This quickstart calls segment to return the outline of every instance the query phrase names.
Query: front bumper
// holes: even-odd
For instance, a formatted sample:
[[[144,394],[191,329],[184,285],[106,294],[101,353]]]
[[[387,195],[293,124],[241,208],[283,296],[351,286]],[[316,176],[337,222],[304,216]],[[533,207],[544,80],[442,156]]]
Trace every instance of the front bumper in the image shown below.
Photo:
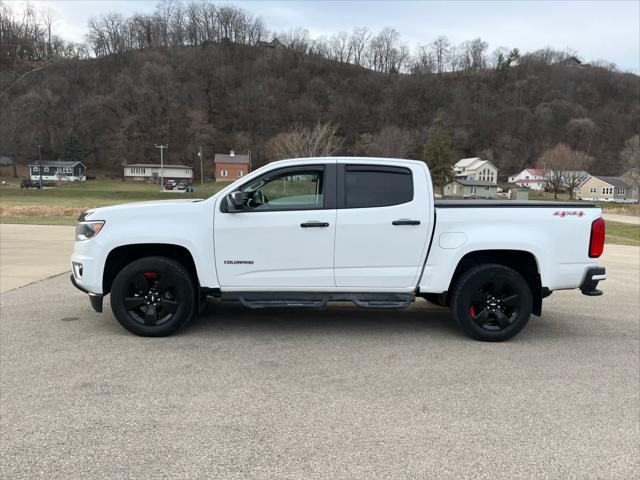
[[[81,291],[88,294],[89,296],[90,303],[92,307],[96,312],[101,313],[103,308],[103,295],[94,293],[88,291],[77,283],[75,277],[71,273],[70,278],[72,284]]]
[[[599,282],[606,279],[606,271],[604,267],[590,267],[587,271],[584,279],[580,287],[581,292],[585,295],[590,296],[599,296],[603,294],[603,292],[596,288]]]

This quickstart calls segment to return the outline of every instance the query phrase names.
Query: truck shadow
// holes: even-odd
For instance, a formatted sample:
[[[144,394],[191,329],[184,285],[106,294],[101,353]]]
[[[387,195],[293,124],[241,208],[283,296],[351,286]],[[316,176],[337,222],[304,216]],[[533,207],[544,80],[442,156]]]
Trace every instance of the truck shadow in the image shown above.
[[[324,309],[282,308],[248,309],[238,303],[214,301],[209,300],[206,311],[191,321],[184,330],[184,334],[229,333],[254,332],[273,333],[341,333],[350,332],[420,333],[422,334],[454,336],[460,333],[452,320],[448,309],[428,305],[421,301],[404,310],[385,310],[363,309],[347,302],[331,303]]]

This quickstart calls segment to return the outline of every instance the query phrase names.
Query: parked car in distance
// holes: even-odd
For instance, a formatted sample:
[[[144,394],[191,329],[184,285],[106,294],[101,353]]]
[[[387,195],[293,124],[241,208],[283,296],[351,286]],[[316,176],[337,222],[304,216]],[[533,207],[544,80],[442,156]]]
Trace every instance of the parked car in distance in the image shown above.
[[[177,190],[186,190],[186,188],[187,186],[185,182],[179,182],[176,187]]]
[[[176,181],[174,180],[168,180],[165,184],[164,188],[166,189],[164,190],[173,190],[176,186]]]
[[[241,303],[248,308],[287,307],[323,308],[329,301],[351,301],[364,308],[405,308],[418,297],[450,308],[454,321],[468,336],[485,341],[503,341],[523,330],[531,315],[542,315],[542,300],[556,290],[580,289],[587,297],[603,294],[595,287],[606,278],[605,269],[597,264],[604,247],[605,228],[600,209],[590,203],[481,200],[435,200],[428,166],[420,161],[349,157],[326,157],[285,160],[269,164],[230,184],[207,200],[177,200],[101,207],[85,212],[79,219],[72,259],[72,283],[88,294],[93,308],[101,312],[103,296],[109,294],[112,311],[123,327],[138,335],[161,336],[175,333],[199,311],[199,304],[208,296]]]

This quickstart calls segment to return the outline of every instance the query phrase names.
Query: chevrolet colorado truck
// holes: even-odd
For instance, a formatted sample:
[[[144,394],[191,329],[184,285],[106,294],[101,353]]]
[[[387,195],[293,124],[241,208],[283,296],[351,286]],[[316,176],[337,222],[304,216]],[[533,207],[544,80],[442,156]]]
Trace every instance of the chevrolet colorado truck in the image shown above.
[[[435,200],[429,171],[424,162],[397,159],[326,157],[285,160],[269,164],[230,184],[207,200],[179,200],[133,203],[88,210],[79,217],[71,263],[71,283],[88,294],[94,310],[102,311],[103,297],[109,293],[112,312],[125,329],[142,336],[165,336],[177,331],[196,315],[208,296],[237,301],[250,308],[283,307],[323,307],[330,301],[351,301],[363,308],[407,308],[418,296],[451,309],[453,319],[468,336],[485,341],[501,341],[515,336],[526,324],[531,314],[541,315],[543,299],[554,291],[579,288],[587,296],[602,295],[596,284],[607,277],[604,269],[596,263],[604,248],[605,225],[599,208],[589,203],[565,202]]]

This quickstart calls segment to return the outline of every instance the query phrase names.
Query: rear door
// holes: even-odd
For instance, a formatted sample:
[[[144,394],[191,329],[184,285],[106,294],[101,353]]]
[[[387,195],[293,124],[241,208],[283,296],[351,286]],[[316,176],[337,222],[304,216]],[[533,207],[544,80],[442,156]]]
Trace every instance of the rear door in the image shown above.
[[[239,187],[248,196],[247,205],[239,212],[229,212],[224,198],[214,219],[214,238],[216,267],[221,287],[227,290],[276,289],[295,290],[313,288],[335,288],[333,271],[335,230],[336,224],[336,173],[335,161],[321,164],[275,169]]]
[[[428,243],[428,239],[431,204],[429,200],[431,193],[426,190],[427,179],[424,167],[414,163],[387,165],[380,163],[367,163],[340,161],[338,165],[338,202],[335,254],[335,279],[337,287],[352,287],[359,290],[369,288],[385,288],[408,289],[416,286]]]

